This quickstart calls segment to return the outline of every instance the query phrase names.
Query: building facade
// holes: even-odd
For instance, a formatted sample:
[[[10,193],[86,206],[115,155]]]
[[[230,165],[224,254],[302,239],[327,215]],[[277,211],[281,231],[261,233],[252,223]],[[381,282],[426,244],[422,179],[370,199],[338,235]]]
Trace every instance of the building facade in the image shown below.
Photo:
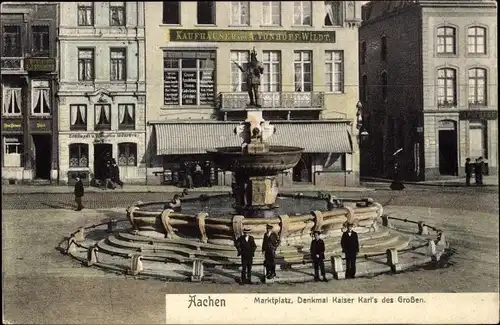
[[[61,20],[59,40],[60,53],[62,58],[60,68],[60,87],[58,93],[60,111],[59,126],[60,136],[59,159],[60,165],[59,178],[62,183],[71,182],[77,174],[84,175],[85,182],[104,178],[104,161],[109,158],[115,158],[120,168],[120,177],[128,183],[144,183],[145,175],[144,149],[145,145],[145,87],[144,34],[144,2],[129,1],[125,2],[65,2],[60,4],[60,14]]]
[[[56,3],[38,2],[2,2],[1,7],[1,54],[2,118],[2,182],[15,183],[32,183],[36,182],[47,183],[57,181],[58,169],[58,162],[57,158],[58,146],[57,120],[58,112],[57,102],[55,98],[57,87],[57,68],[56,64],[58,12]]]
[[[354,185],[359,181],[359,151],[357,147],[355,122],[358,97],[358,60],[350,54],[358,52],[358,28],[361,17],[361,3],[353,1],[166,1],[146,3],[146,50],[148,119],[147,139],[148,182],[158,183],[174,174],[182,162],[207,160],[206,150],[228,145],[241,145],[241,140],[233,132],[234,127],[245,119],[249,101],[245,77],[238,66],[244,69],[254,48],[264,68],[260,86],[263,117],[276,125],[277,132],[271,141],[276,144],[303,146],[305,152],[298,166],[282,174],[281,185],[296,182],[309,182],[319,185]],[[218,184],[230,184],[230,174],[215,173],[214,178]]]
[[[362,149],[362,173],[368,176],[388,177],[392,175],[393,153],[402,148],[399,161],[406,180],[424,180],[463,176],[466,157],[474,160],[480,157],[486,158],[487,173],[496,175],[498,168],[497,32],[497,9],[495,1],[373,1],[363,7],[363,21],[360,31],[360,96],[364,106],[366,126],[370,135],[368,145]]]

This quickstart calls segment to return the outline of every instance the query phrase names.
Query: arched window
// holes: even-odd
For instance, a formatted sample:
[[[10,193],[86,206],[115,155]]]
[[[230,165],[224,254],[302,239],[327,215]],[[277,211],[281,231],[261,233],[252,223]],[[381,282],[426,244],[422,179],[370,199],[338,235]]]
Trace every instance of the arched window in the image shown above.
[[[135,143],[119,143],[118,146],[118,159],[117,161],[119,166],[136,166],[137,164],[137,144]]]
[[[447,26],[437,28],[437,53],[442,54],[456,54],[456,31],[454,27]]]
[[[366,63],[366,50],[367,50],[366,46],[366,42],[364,40],[361,44],[360,51],[360,64],[363,65]]]
[[[457,95],[456,70],[451,68],[444,68],[438,70],[438,81],[437,90],[438,92],[437,97],[438,103],[438,107],[445,107],[456,106],[457,102]]]
[[[487,73],[486,69],[480,68],[473,68],[468,70],[468,99],[469,105],[474,106],[485,106],[487,102]]]
[[[388,77],[387,72],[383,71],[381,75],[382,95],[382,100],[385,101],[387,100],[388,94]]]
[[[486,28],[475,26],[468,28],[467,41],[468,53],[473,54],[486,54]]]
[[[381,51],[380,56],[381,54],[381,59],[382,61],[386,61],[387,59],[387,39],[384,35],[381,39]]]
[[[87,144],[79,143],[74,143],[69,145],[69,167],[88,167],[88,146]]]

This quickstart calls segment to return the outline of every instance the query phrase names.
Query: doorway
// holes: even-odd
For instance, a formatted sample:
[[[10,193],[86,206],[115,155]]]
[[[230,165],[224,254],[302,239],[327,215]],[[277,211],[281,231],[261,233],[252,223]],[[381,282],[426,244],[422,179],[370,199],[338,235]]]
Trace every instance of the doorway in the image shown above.
[[[301,158],[297,164],[293,169],[293,182],[300,182],[305,183],[312,182],[312,177],[311,173],[312,169],[312,160],[310,155],[306,154],[302,154]]]
[[[51,169],[52,161],[52,135],[32,135],[33,139],[35,155],[35,162],[34,166],[35,170],[35,179],[41,179],[50,180]]]
[[[439,121],[439,135],[438,139],[439,147],[439,170],[441,175],[448,175],[457,176],[458,172],[457,135],[456,122],[452,121]]]
[[[112,159],[112,144],[94,144],[94,178],[100,180],[105,180],[105,175],[106,161]]]

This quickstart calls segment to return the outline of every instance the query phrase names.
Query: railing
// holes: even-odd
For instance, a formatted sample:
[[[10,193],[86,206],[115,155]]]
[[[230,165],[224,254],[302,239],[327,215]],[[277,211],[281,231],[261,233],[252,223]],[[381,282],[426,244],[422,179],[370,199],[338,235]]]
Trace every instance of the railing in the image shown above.
[[[290,110],[309,109],[313,108],[320,109],[324,108],[324,92],[262,92],[260,98],[260,105],[265,109],[277,109]],[[234,92],[232,93],[220,93],[218,98],[219,102],[219,106],[222,111],[238,110],[242,110],[246,109],[249,102],[249,97],[247,92]]]
[[[1,69],[4,70],[17,70],[21,71],[24,70],[24,58],[22,57],[2,57],[1,60]]]

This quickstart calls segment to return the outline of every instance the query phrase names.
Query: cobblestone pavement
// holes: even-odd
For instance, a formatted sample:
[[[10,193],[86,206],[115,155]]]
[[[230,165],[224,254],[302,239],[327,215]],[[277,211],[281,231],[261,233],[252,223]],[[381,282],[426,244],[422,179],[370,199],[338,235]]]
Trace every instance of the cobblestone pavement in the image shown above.
[[[385,205],[386,204],[405,206],[442,207],[454,207],[459,209],[476,210],[487,212],[498,213],[499,209],[498,202],[498,189],[484,188],[442,188],[431,187],[427,188],[412,188],[402,191],[393,191],[386,189],[381,189],[364,193],[342,192],[335,193],[338,198],[348,198],[371,197]],[[71,209],[75,207],[74,196],[68,193],[38,193],[34,194],[3,194],[2,209],[16,209],[20,210],[33,209]],[[169,201],[174,193],[145,193],[113,192],[109,191],[100,193],[87,193],[83,200],[85,207],[89,209],[97,209],[126,207],[137,201]],[[192,196],[197,196],[202,193],[193,193]]]
[[[30,195],[24,196],[4,195],[2,205],[2,260],[4,323],[67,324],[71,323],[86,324],[144,324],[165,322],[165,293],[304,293],[325,292],[334,293],[437,292],[498,291],[499,262],[498,233],[499,226],[498,207],[498,193],[481,192],[477,190],[443,191],[438,188],[434,190],[377,191],[369,193],[349,193],[348,197],[369,196],[388,204],[386,211],[410,219],[421,220],[446,230],[447,239],[455,252],[447,268],[322,283],[309,283],[289,285],[267,285],[245,286],[209,283],[182,283],[135,279],[122,275],[109,274],[97,269],[82,267],[70,258],[59,253],[55,248],[62,239],[80,226],[95,224],[108,217],[123,215],[124,207],[137,199],[152,200],[163,198],[165,194],[146,194],[124,193],[120,195],[109,193],[85,197],[89,207],[101,207],[97,210],[87,209],[78,212],[63,208],[41,207],[45,204],[61,202],[72,206],[72,195]],[[15,208],[24,205],[24,210]],[[117,209],[110,206],[122,207]]]

